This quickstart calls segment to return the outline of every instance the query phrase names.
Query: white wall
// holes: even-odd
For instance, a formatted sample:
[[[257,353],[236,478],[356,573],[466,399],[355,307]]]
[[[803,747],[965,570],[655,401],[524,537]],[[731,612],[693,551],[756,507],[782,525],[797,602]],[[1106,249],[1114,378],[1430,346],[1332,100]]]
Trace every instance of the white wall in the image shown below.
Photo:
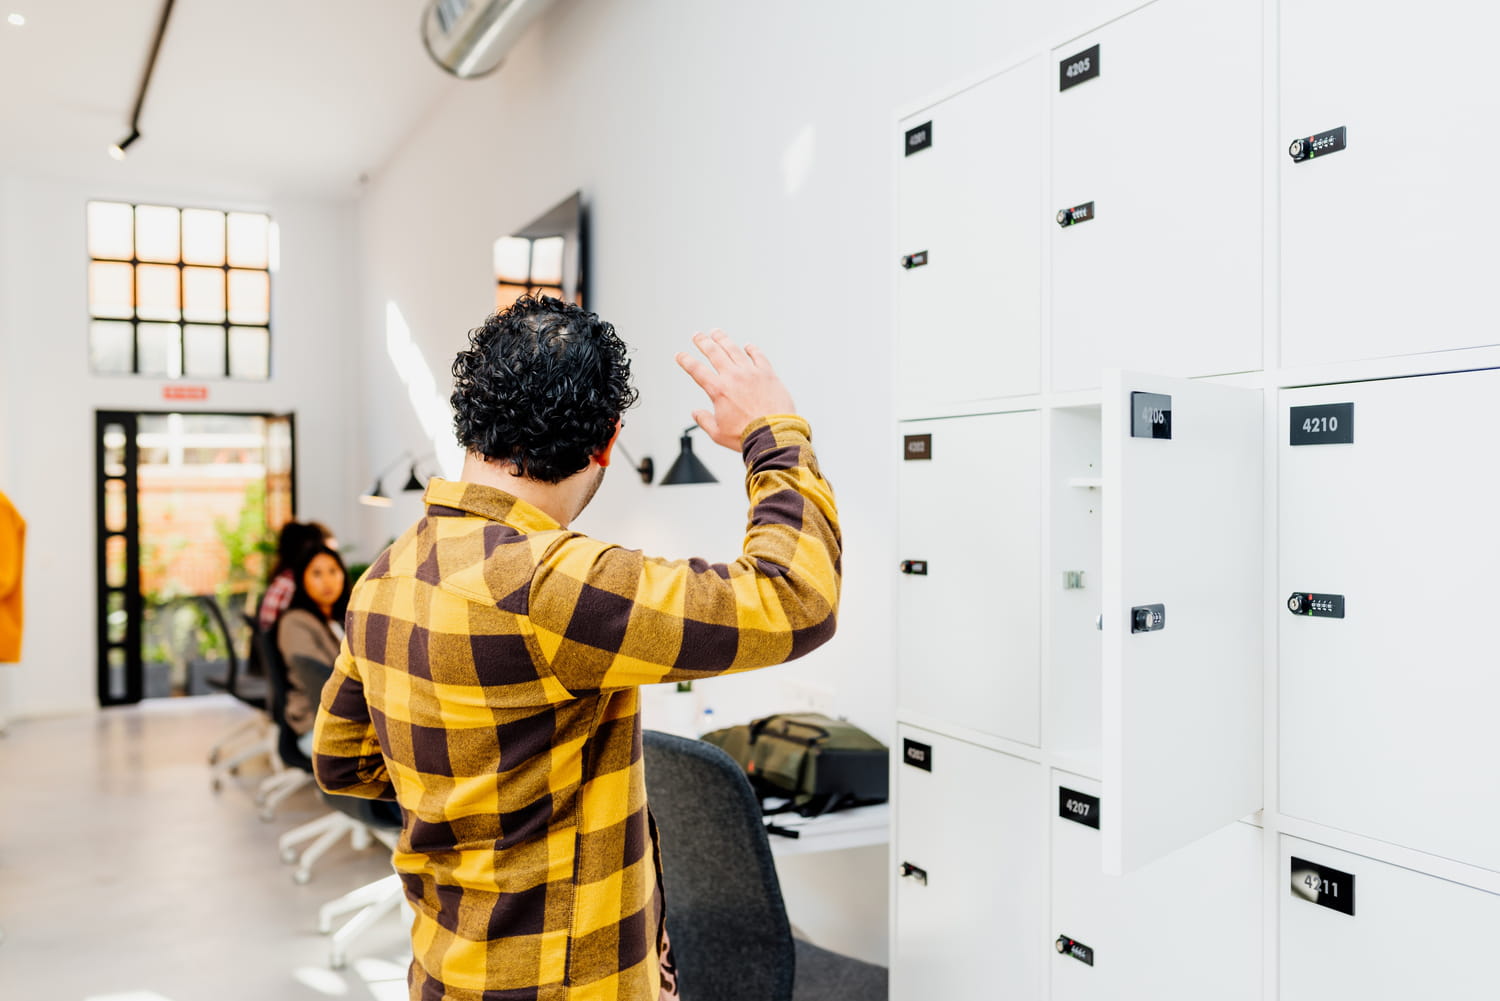
[[[423,439],[383,345],[386,303],[396,302],[445,398],[452,356],[492,307],[491,243],[578,188],[586,193],[592,221],[592,307],[615,325],[630,346],[642,404],[627,416],[624,446],[666,468],[701,396],[671,360],[693,331],[718,326],[765,347],[812,423],[823,466],[838,492],[846,545],[844,602],[839,634],[828,646],[795,665],[700,686],[719,719],[730,722],[796,704],[795,681],[829,693],[827,704],[888,741],[892,735],[894,525],[893,338],[894,212],[895,110],[960,78],[1067,37],[1064,21],[1087,22],[1120,3],[1076,3],[1048,10],[1026,2],[700,4],[679,0],[561,0],[492,77],[455,88],[369,184],[361,204],[367,444],[370,465]],[[697,449],[722,482],[712,487],[643,488],[627,468],[616,468],[578,529],[665,556],[735,557],[745,522],[739,459],[698,437]],[[384,542],[420,511],[414,501],[369,524],[368,544]]]
[[[152,188],[99,180],[14,176],[0,177],[0,275],[5,284],[0,315],[0,484],[28,521],[24,660],[8,670],[0,715],[17,717],[89,710],[96,706],[94,410],[294,411],[297,415],[298,513],[351,533],[359,478],[352,447],[359,436],[356,415],[354,211],[352,205],[217,191]],[[91,376],[88,364],[85,203],[93,198],[269,211],[281,229],[281,267],[273,279],[273,379],[266,383],[196,380],[208,386],[208,402],[183,405],[162,400],[162,380]]]

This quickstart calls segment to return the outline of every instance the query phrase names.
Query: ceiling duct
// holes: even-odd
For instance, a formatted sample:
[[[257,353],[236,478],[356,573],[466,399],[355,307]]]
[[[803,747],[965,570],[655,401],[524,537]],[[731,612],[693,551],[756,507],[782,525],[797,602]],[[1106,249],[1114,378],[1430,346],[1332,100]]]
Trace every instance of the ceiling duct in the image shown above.
[[[549,5],[552,0],[431,0],[422,17],[422,35],[427,52],[440,67],[461,78],[481,77],[495,70],[531,24]]]

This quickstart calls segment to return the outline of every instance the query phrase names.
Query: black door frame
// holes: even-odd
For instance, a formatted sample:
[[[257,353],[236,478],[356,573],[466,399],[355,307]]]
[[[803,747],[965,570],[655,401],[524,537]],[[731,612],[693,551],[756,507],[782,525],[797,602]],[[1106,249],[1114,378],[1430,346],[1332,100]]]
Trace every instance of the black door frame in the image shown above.
[[[97,693],[101,707],[139,703],[144,695],[144,668],[142,642],[144,599],[140,587],[140,535],[138,481],[139,451],[137,437],[139,417],[171,415],[250,417],[287,420],[291,441],[289,484],[291,517],[297,516],[297,461],[296,420],[294,412],[164,409],[136,409],[128,410],[95,410],[96,474],[96,575]],[[124,474],[111,476],[106,467],[105,428],[116,424],[125,430]],[[109,538],[118,536],[125,538],[126,556],[125,580],[122,587],[108,586],[107,545]],[[106,509],[107,483],[112,480],[123,481],[126,514],[122,530],[113,531],[107,526]],[[121,606],[126,615],[125,629],[120,637],[112,641],[108,622],[110,598],[113,593],[121,593]],[[110,655],[113,650],[123,650],[124,668],[123,692],[111,685]]]

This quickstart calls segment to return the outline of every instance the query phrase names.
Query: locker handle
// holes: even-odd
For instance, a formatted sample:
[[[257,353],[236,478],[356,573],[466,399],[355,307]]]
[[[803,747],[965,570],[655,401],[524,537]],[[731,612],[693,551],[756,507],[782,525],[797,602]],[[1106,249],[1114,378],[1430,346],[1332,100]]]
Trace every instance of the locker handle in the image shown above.
[[[914,879],[922,885],[928,885],[927,871],[908,862],[901,862],[900,875],[903,878],[910,878]]]

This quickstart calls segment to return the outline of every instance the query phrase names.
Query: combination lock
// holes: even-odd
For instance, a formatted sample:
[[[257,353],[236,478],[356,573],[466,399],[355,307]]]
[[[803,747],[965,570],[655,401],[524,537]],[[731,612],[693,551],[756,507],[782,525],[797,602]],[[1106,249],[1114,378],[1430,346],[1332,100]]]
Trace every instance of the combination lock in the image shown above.
[[[1342,126],[1313,136],[1294,139],[1289,145],[1288,154],[1294,162],[1301,162],[1340,151],[1346,148],[1346,127]]]
[[[928,571],[928,565],[926,560],[903,560],[900,564],[900,570],[903,574],[914,575],[927,575]]]
[[[1056,219],[1058,225],[1064,228],[1094,219],[1094,205],[1093,201],[1076,206],[1057,210]]]
[[[1158,631],[1165,627],[1165,614],[1164,605],[1160,604],[1145,605],[1131,608],[1131,633]]]
[[[924,250],[916,253],[903,255],[901,259],[901,266],[908,270],[928,264],[928,252]]]
[[[1292,614],[1300,616],[1345,618],[1345,599],[1343,595],[1306,592],[1294,592],[1287,600],[1287,608]]]
[[[903,878],[911,878],[923,885],[927,885],[928,879],[927,872],[923,869],[908,862],[902,862],[900,868],[900,876]]]

